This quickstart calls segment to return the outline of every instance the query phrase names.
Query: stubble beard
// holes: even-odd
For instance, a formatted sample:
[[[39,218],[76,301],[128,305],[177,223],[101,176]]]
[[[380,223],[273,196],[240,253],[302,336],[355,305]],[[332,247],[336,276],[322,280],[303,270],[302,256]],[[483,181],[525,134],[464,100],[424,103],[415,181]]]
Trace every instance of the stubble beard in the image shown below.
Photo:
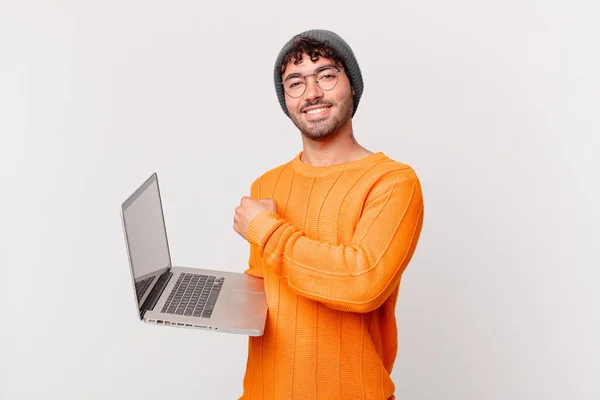
[[[349,96],[344,102],[339,104],[337,114],[318,120],[311,121],[307,121],[302,118],[302,111],[299,115],[290,113],[290,117],[295,126],[299,129],[303,136],[311,140],[317,141],[321,141],[334,136],[339,130],[343,126],[352,118],[353,100],[352,96]],[[334,107],[335,105],[330,102],[322,101],[318,101],[307,105],[308,106],[318,105],[322,104]]]

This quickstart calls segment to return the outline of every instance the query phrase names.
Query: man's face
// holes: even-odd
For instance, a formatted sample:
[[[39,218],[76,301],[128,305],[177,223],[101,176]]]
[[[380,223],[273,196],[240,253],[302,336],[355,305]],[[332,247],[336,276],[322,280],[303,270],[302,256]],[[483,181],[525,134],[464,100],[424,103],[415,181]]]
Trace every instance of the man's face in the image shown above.
[[[299,97],[295,98],[285,95],[286,105],[291,119],[305,137],[314,140],[323,140],[333,135],[345,124],[351,119],[353,107],[353,91],[348,78],[344,72],[339,72],[336,86],[332,89],[327,91],[322,90],[316,83],[314,75],[306,77],[306,91]],[[320,68],[330,65],[339,69],[331,59],[321,58],[314,62],[304,53],[302,62],[297,65],[290,61],[282,75],[283,81],[292,74],[306,75],[315,73]]]

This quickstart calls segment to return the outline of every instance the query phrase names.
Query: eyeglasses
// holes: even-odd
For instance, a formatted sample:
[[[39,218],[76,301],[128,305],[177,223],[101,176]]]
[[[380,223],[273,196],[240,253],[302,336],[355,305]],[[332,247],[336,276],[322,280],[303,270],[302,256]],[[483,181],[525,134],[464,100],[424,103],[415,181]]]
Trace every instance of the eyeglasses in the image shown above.
[[[326,66],[319,69],[312,74],[302,75],[296,73],[290,75],[282,82],[285,92],[291,97],[296,98],[302,96],[306,90],[307,85],[306,78],[314,75],[317,86],[322,90],[327,91],[332,90],[336,85],[338,81],[339,73],[343,71],[330,66]]]

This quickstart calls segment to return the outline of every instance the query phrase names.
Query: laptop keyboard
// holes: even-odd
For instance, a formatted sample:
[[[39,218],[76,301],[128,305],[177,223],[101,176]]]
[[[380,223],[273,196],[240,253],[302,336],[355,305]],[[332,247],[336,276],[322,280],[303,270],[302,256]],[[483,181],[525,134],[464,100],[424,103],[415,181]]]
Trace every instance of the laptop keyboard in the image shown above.
[[[155,277],[154,275],[143,280],[138,282],[135,284],[136,288],[137,299],[138,301],[139,302],[151,284]]]
[[[161,312],[171,314],[210,318],[224,281],[225,277],[221,277],[192,273],[181,273]]]

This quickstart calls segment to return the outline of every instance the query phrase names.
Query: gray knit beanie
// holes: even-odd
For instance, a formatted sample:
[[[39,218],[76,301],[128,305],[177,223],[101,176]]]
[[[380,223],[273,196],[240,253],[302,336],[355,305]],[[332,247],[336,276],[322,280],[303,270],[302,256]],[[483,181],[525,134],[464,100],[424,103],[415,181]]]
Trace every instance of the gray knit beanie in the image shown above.
[[[363,92],[363,82],[361,72],[357,61],[351,48],[340,36],[333,32],[326,30],[319,30],[315,29],[306,31],[299,34],[322,43],[327,42],[328,46],[338,52],[342,57],[344,65],[352,87],[354,90],[354,107],[352,117],[356,111],[358,104]],[[280,65],[286,55],[292,47],[296,35],[287,42],[281,50],[276,60],[274,70],[274,78],[275,88],[280,105],[286,115],[290,117],[285,102],[285,95],[282,83]]]

